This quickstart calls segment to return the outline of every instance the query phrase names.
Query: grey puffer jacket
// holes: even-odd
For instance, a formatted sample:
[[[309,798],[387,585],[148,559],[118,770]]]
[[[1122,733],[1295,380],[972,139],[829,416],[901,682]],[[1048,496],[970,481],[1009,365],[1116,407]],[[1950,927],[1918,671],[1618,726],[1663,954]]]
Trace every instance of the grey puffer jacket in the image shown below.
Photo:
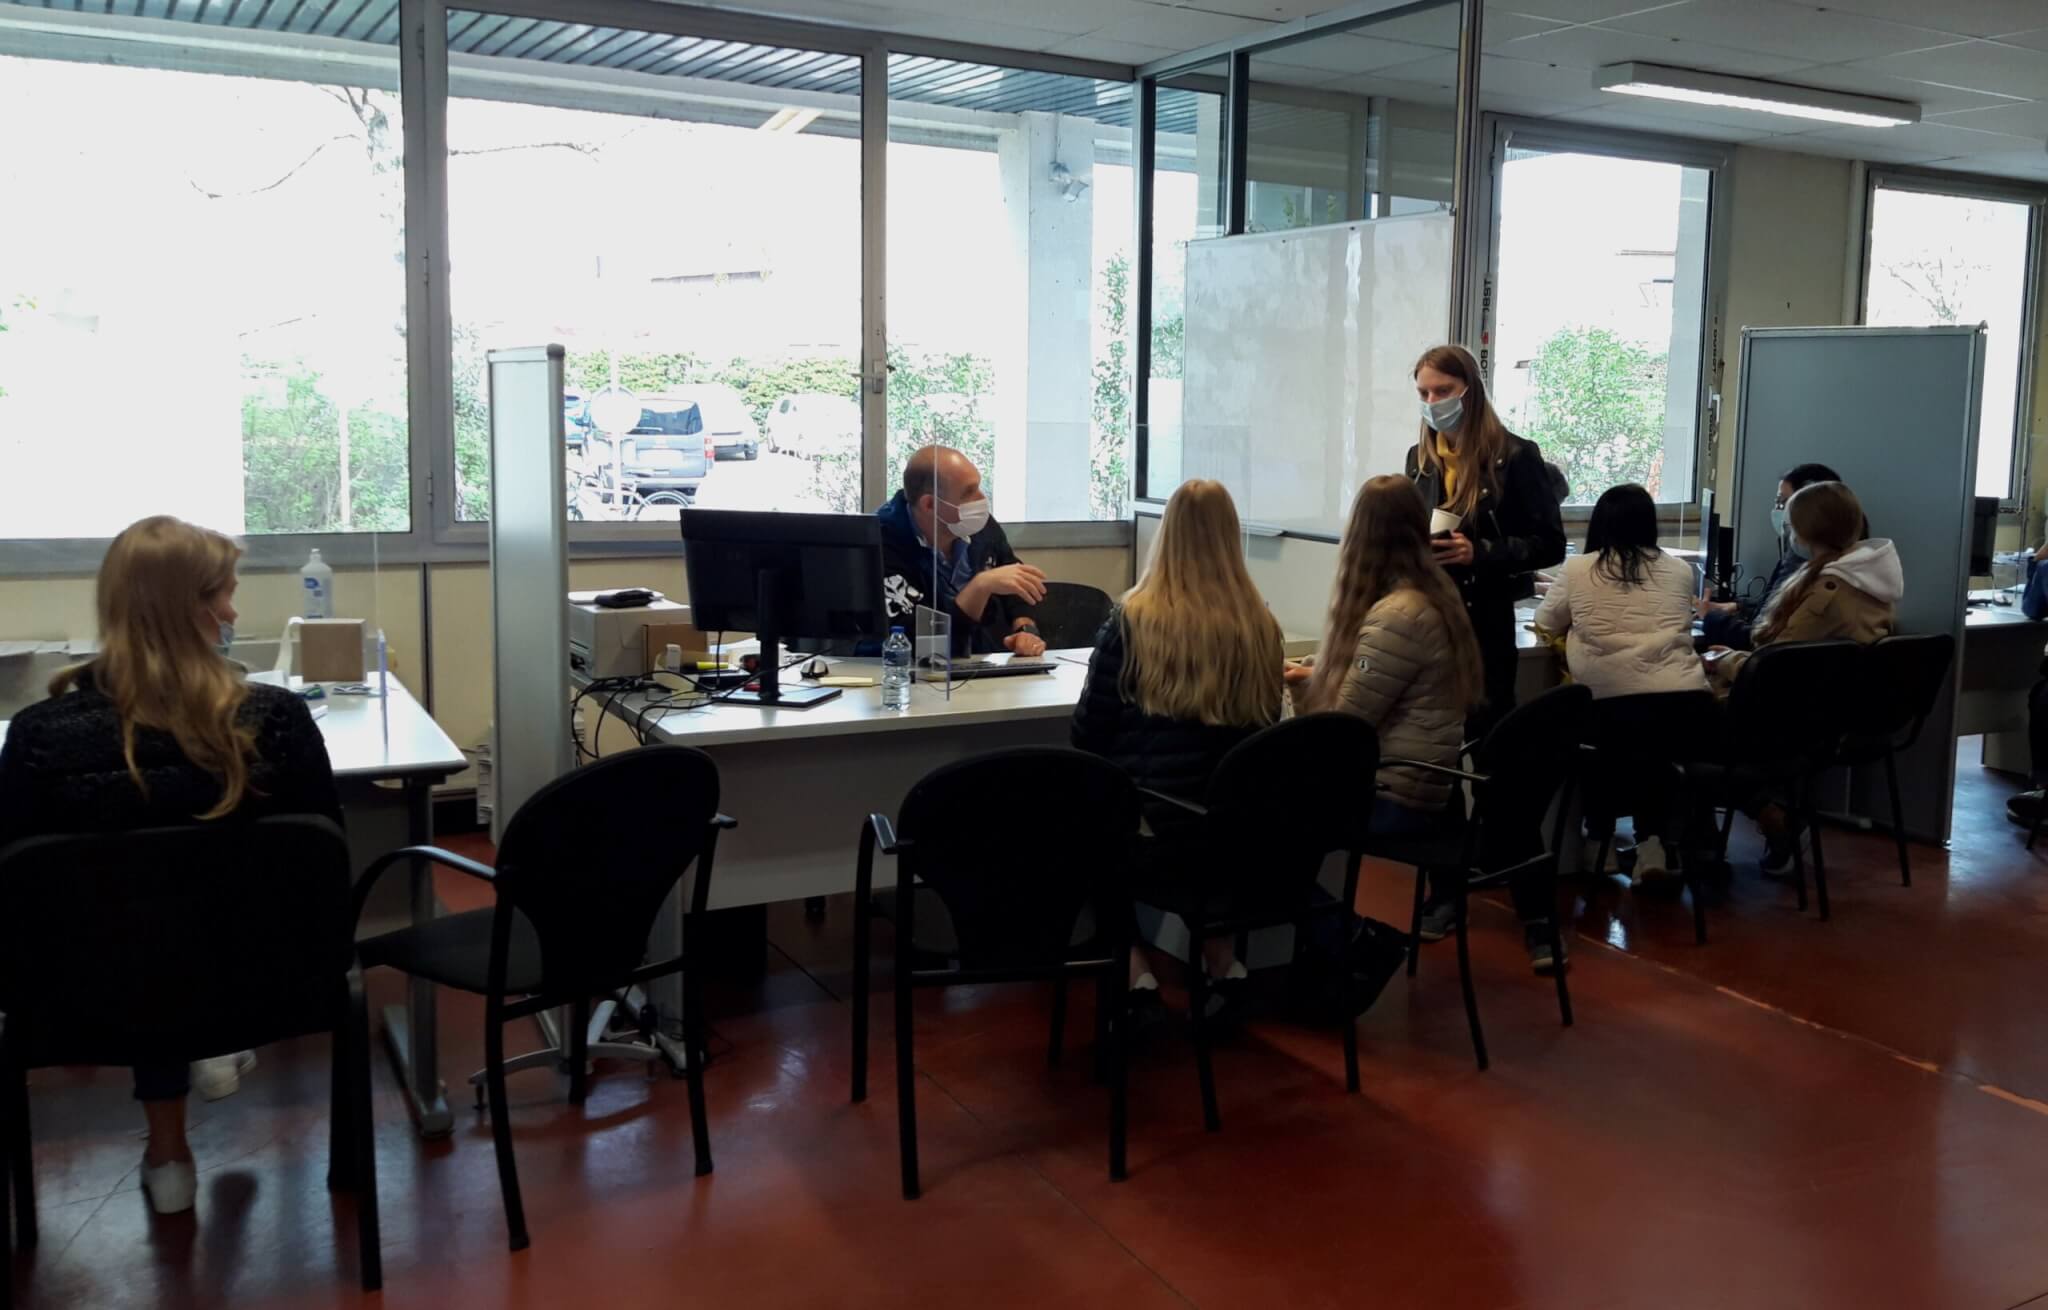
[[[1361,626],[1351,668],[1347,670],[1335,708],[1358,714],[1377,728],[1382,758],[1401,757],[1457,768],[1468,708],[1457,699],[1445,617],[1423,592],[1409,587],[1387,595],[1371,608]],[[1388,789],[1380,794],[1405,807],[1426,811],[1442,810],[1449,803],[1450,782],[1414,769],[1382,767],[1376,779]]]

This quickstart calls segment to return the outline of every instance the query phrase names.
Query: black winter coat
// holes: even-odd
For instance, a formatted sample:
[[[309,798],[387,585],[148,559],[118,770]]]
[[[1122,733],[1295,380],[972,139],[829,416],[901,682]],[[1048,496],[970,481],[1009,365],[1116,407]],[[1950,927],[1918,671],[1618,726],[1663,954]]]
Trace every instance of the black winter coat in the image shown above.
[[[221,780],[188,760],[169,733],[143,727],[135,732],[135,755],[148,789],[138,788],[123,758],[119,718],[112,700],[93,686],[87,672],[74,690],[29,707],[11,722],[0,756],[0,847],[26,837],[57,833],[112,832],[189,823],[219,802]],[[341,823],[340,804],[323,737],[302,698],[285,688],[251,684],[238,720],[255,731],[257,758],[252,762],[249,789],[232,820],[283,814],[315,814]]]
[[[1120,684],[1125,658],[1125,636],[1121,608],[1112,613],[1098,634],[1085,688],[1075,711],[1070,740],[1075,747],[1103,757],[1127,771],[1139,786],[1196,801],[1204,798],[1211,776],[1225,753],[1257,730],[1251,727],[1209,725],[1145,713],[1121,695]],[[1148,817],[1156,820],[1185,813],[1153,802],[1146,807]]]

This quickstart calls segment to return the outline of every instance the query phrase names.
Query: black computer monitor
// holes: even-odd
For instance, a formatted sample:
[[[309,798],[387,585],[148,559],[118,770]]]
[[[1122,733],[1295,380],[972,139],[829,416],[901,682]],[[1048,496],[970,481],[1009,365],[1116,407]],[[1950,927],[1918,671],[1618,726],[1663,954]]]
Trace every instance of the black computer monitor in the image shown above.
[[[1990,576],[1993,571],[1993,559],[2000,500],[1995,497],[1975,497],[1973,504],[1972,528],[1970,542],[1969,573],[1971,577]]]
[[[883,604],[880,524],[873,516],[699,509],[689,508],[680,513],[692,623],[701,631],[747,631],[759,637],[758,691],[733,693],[730,700],[803,709],[839,695],[837,688],[782,687],[778,678],[779,644],[784,638],[878,641],[887,634]]]

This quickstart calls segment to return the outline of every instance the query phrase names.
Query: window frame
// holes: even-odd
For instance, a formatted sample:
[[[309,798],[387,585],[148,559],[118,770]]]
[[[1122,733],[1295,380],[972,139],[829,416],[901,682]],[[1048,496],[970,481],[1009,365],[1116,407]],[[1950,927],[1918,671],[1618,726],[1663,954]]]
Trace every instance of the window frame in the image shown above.
[[[1865,168],[1855,322],[1867,326],[1877,193],[1880,188],[1923,194],[2024,204],[2029,208],[2026,268],[2024,277],[2013,433],[2009,460],[2007,494],[2000,497],[2001,515],[2023,514],[2028,499],[2036,380],[2040,352],[2044,241],[2048,241],[2048,185],[1922,168],[1873,165]]]
[[[403,139],[410,527],[406,532],[252,534],[241,537],[248,571],[294,570],[314,547],[337,568],[380,568],[487,560],[489,524],[455,520],[452,384],[452,312],[448,294],[447,154],[448,14],[452,10],[844,54],[861,57],[862,485],[865,502],[887,500],[886,229],[889,59],[893,55],[912,55],[1137,84],[1137,69],[1130,65],[649,0],[401,0],[394,44],[159,19],[0,6],[0,54],[289,80],[334,80],[337,67],[395,65]],[[0,578],[95,573],[111,538],[0,539]],[[681,549],[675,522],[571,525],[571,559],[646,557]],[[1012,543],[1025,548],[1130,546],[1134,530],[1129,516],[1116,520],[1021,521],[1005,525]]]
[[[1715,488],[1723,405],[1719,387],[1723,366],[1731,196],[1728,181],[1734,144],[1487,114],[1484,127],[1489,148],[1478,199],[1489,219],[1477,232],[1480,247],[1471,253],[1473,266],[1485,271],[1473,286],[1472,321],[1480,325],[1480,363],[1490,386],[1494,373],[1493,346],[1497,325],[1501,221],[1502,173],[1510,148],[1622,158],[1705,169],[1710,173],[1705,287],[1702,299],[1701,352],[1696,391],[1692,481],[1694,494],[1688,501],[1658,501],[1659,518],[1677,518],[1681,509],[1698,505],[1701,491]],[[1561,512],[1566,523],[1582,523],[1590,519],[1591,506],[1567,506]]]

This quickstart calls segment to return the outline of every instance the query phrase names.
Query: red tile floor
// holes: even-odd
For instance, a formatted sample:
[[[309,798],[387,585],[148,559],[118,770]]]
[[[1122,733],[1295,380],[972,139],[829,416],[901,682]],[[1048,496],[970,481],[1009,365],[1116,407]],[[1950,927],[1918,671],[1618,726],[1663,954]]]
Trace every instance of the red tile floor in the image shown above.
[[[2048,1295],[2048,1044],[2039,1015],[2048,981],[2048,851],[2030,858],[2001,812],[2010,783],[1964,765],[1953,851],[1915,848],[1915,886],[1903,889],[1883,836],[1833,835],[1835,921],[1823,925],[1743,864],[1704,949],[1693,946],[1687,909],[1602,886],[1580,900],[1572,980],[1579,1024],[1561,1030],[1549,985],[1529,976],[1506,908],[1478,908],[1474,950],[1494,1067],[1478,1074],[1470,1059],[1449,945],[1429,949],[1419,981],[1397,980],[1362,1024],[1363,1094],[1346,1096],[1333,1033],[1257,1022],[1218,1051],[1224,1132],[1205,1135],[1186,1043],[1168,1036],[1133,1063],[1130,1181],[1111,1185],[1104,1170],[1105,1103],[1079,1050],[1057,1071],[1044,1064],[1045,992],[1029,985],[920,995],[918,1064],[925,1198],[899,1199],[886,1001],[879,1007],[873,1097],[848,1103],[848,905],[839,898],[823,925],[778,906],[765,976],[717,988],[709,1093],[717,1173],[693,1179],[683,1085],[609,1066],[577,1109],[551,1074],[520,1074],[511,1086],[533,1248],[507,1253],[487,1123],[465,1109],[450,1142],[416,1140],[379,1054],[379,1154],[388,1307],[963,1306],[1266,1307],[2017,1307]],[[114,1310],[150,1306],[304,1307],[358,1304],[350,1206],[325,1191],[326,1050],[311,1041],[268,1050],[237,1098],[193,1108],[202,1187],[197,1215],[153,1221],[138,1189],[139,1123],[121,1073],[47,1070],[33,1077],[43,1243],[13,1271],[26,1305]],[[480,1057],[480,1006],[451,996],[443,1006],[444,1065],[457,1084]],[[1366,891],[1380,917],[1398,918],[1405,890],[1391,881]]]

